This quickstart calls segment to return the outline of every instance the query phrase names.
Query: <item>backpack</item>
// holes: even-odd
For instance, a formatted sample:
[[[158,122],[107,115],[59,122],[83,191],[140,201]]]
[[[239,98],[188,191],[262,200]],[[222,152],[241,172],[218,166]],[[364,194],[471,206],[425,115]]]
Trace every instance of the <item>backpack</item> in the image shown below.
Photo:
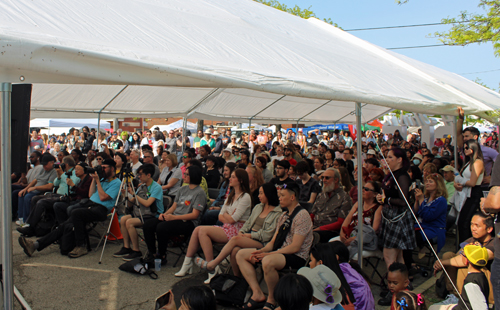
[[[227,274],[217,274],[210,282],[210,288],[215,292],[215,296],[217,303],[224,305],[231,306],[235,306],[239,307],[243,305],[245,300],[246,294],[249,286],[244,278],[237,277],[233,275]]]
[[[59,241],[60,249],[60,253],[63,255],[68,255],[76,246],[74,227],[72,223],[70,222],[65,222],[65,223],[57,228],[55,229],[63,229],[63,234],[60,239]]]
[[[120,270],[136,274],[143,275],[149,275],[150,277],[151,278],[156,280],[159,276],[153,271],[154,267],[154,262],[148,261],[146,261],[142,258],[137,258],[133,260],[126,262],[118,267]]]
[[[442,272],[442,274],[439,279],[436,280],[435,291],[436,289],[436,295],[440,298],[445,299],[448,294],[448,291],[446,287],[446,276],[444,272]]]

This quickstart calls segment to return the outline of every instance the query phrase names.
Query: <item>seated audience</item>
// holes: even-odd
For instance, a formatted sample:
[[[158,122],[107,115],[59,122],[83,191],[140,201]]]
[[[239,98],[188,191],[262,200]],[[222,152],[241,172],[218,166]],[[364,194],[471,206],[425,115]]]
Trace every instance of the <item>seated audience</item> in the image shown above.
[[[273,176],[272,172],[268,169],[267,168],[267,159],[261,153],[261,155],[257,157],[255,162],[255,166],[261,169],[264,181],[264,183],[268,183],[272,178]]]
[[[443,310],[448,309],[463,310],[467,309],[471,310],[482,309],[489,310],[488,297],[490,294],[490,287],[488,277],[484,274],[482,270],[486,265],[489,259],[488,250],[480,245],[466,245],[463,250],[463,262],[467,267],[467,276],[465,277],[461,292],[461,299],[458,304],[434,305],[429,308],[429,310]]]
[[[290,167],[290,163],[286,160],[282,160],[277,162],[276,167],[276,177],[272,178],[270,182],[274,184],[276,186],[281,186],[286,183],[290,183],[294,181],[293,180],[289,178],[288,173]]]
[[[260,249],[242,249],[236,254],[236,258],[240,271],[252,290],[252,294],[246,308],[256,309],[260,306],[268,309],[272,309],[276,308],[276,301],[274,297],[274,290],[279,279],[278,271],[287,268],[291,268],[296,269],[305,266],[313,240],[311,219],[307,211],[302,208],[298,202],[299,188],[296,183],[288,183],[279,192],[279,199],[281,207],[287,210],[279,217],[276,231],[271,241],[264,247]],[[261,262],[264,273],[264,279],[267,285],[269,293],[267,300],[256,278],[256,271],[254,266],[257,262]]]
[[[234,236],[236,236],[246,221],[249,217],[251,210],[251,200],[248,176],[247,172],[242,169],[235,169],[231,176],[229,185],[232,189],[219,214],[219,220],[223,223],[223,227],[215,226],[202,226],[196,227],[191,237],[186,255],[181,270],[174,275],[178,277],[182,277],[192,272],[193,258],[201,245],[201,247],[207,261],[213,260],[213,242],[218,243],[226,243]]]
[[[217,305],[215,296],[213,292],[209,287],[205,286],[191,286],[186,288],[182,294],[180,300],[181,305],[178,309],[175,303],[175,298],[172,290],[169,291],[170,295],[170,299],[166,305],[159,309],[172,310],[215,310],[217,309]]]
[[[210,155],[206,157],[206,168],[204,172],[204,176],[207,182],[208,187],[211,188],[218,188],[219,186],[220,179],[220,175],[218,167],[218,163],[215,156]]]
[[[210,199],[211,205],[202,217],[201,221],[201,225],[216,225],[218,221],[218,216],[221,208],[230,192],[229,179],[236,166],[235,162],[229,162],[225,164],[223,171],[223,177],[224,179],[222,183],[220,188],[218,197],[215,199]]]
[[[152,164],[145,164],[138,168],[137,174],[141,183],[136,191],[135,197],[131,186],[128,187],[128,193],[126,193],[129,207],[132,204],[132,209],[130,213],[121,217],[120,222],[120,227],[123,238],[123,247],[112,256],[122,258],[126,261],[130,261],[137,258],[142,257],[142,253],[139,248],[139,237],[136,230],[137,227],[142,227],[147,220],[159,218],[157,217],[164,212],[163,197],[161,186],[152,179],[155,169]]]
[[[320,242],[327,242],[334,237],[339,236],[341,227],[344,221],[352,207],[352,202],[350,197],[342,188],[340,182],[340,173],[334,168],[329,168],[322,174],[323,185],[322,192],[318,195],[314,204],[311,210],[311,215],[313,219],[314,231],[320,235]]]
[[[189,184],[180,188],[171,207],[156,218],[145,221],[143,229],[146,242],[148,249],[149,257],[153,257],[162,259],[162,263],[166,265],[166,254],[168,242],[172,237],[182,235],[190,235],[198,225],[202,213],[206,205],[206,194],[200,186],[202,178],[202,172],[200,167],[194,165],[188,167],[184,175],[184,181]],[[158,241],[158,252],[156,248],[156,241]]]
[[[251,166],[247,166],[246,171],[248,173],[250,188],[250,192],[252,199],[252,208],[259,203],[260,203],[259,198],[259,189],[262,184],[264,184],[264,180],[262,174],[262,170],[254,165],[249,165]]]
[[[274,234],[278,217],[282,215],[282,210],[280,206],[276,187],[269,183],[264,183],[259,190],[259,195],[260,203],[254,207],[249,218],[240,230],[237,236],[232,237],[220,252],[218,256],[213,260],[208,262],[200,258],[195,259],[196,264],[202,268],[211,271],[230,254],[230,260],[234,275],[241,276],[236,260],[236,253],[243,248],[262,248],[270,241]]]
[[[143,153],[143,164],[150,164],[154,165],[155,169],[155,172],[153,176],[153,180],[156,182],[158,181],[160,174],[161,173],[158,167],[154,163],[154,155],[152,151],[150,150],[144,150]]]
[[[491,216],[487,216],[482,213],[476,213],[472,218],[470,226],[472,237],[460,244],[461,249],[457,253],[449,252],[444,253],[441,262],[455,285],[461,292],[463,282],[467,275],[467,265],[463,258],[463,250],[466,245],[478,245],[487,249],[489,260],[487,265],[481,269],[487,276],[488,280],[491,274],[490,270],[494,255],[495,249],[493,244],[495,239],[491,235],[494,229],[494,220]],[[456,297],[454,296],[455,290],[447,277],[445,277],[446,287],[449,293],[447,298],[451,301],[456,301]],[[442,269],[441,265],[436,261],[434,265],[434,274],[435,274]],[[489,302],[493,304],[493,290],[490,288]]]
[[[299,186],[300,189],[299,200],[300,203],[308,203],[313,204],[317,197],[318,193],[321,193],[321,187],[318,182],[318,181],[313,178],[309,175],[309,164],[305,160],[298,163],[295,168],[298,178],[296,182]]]
[[[85,208],[80,208],[73,210],[68,221],[58,227],[47,235],[35,241],[27,239],[23,236],[19,237],[19,243],[24,250],[25,254],[31,257],[36,250],[40,251],[61,238],[65,229],[65,225],[73,225],[74,234],[76,247],[67,255],[71,258],[76,258],[88,253],[87,245],[85,241],[86,227],[87,224],[95,221],[102,221],[106,220],[107,216],[114,207],[121,183],[115,176],[115,161],[107,158],[102,164],[105,175],[101,182],[97,172],[90,176],[93,178],[89,194],[90,199]]]
[[[38,170],[38,174],[34,176],[33,182],[31,182],[24,188],[18,192],[18,216],[19,220],[15,222],[20,226],[24,225],[24,220],[27,220],[30,213],[31,205],[31,199],[36,196],[43,194],[52,190],[53,188],[53,183],[57,176],[57,171],[52,167],[54,166],[55,158],[51,155],[47,153],[42,156],[41,163],[43,169]]]
[[[173,154],[167,154],[166,156],[162,154],[162,158],[164,158],[165,165],[159,177],[158,182],[161,186],[164,195],[167,195],[174,198],[177,192],[182,186],[182,169],[177,167],[178,162],[177,160],[177,156]]]

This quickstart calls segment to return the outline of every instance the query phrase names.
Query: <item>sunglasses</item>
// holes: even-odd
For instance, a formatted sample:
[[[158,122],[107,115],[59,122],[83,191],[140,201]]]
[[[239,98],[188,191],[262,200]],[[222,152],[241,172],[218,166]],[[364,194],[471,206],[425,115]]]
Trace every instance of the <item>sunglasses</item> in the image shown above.
[[[321,176],[320,179],[323,180],[323,179],[328,180],[334,177],[330,176]]]
[[[371,189],[367,187],[363,187],[362,189],[366,191],[377,192],[373,189]]]
[[[184,155],[184,156],[181,157],[185,159],[188,158],[190,157]]]
[[[469,150],[470,149],[467,145],[466,147],[465,145],[464,150]]]
[[[104,159],[102,158],[97,158],[98,161],[102,161]]]
[[[335,301],[332,294],[333,290],[332,286],[330,285],[329,285],[324,289],[324,293],[328,296],[327,297],[325,301],[330,304],[334,303]]]

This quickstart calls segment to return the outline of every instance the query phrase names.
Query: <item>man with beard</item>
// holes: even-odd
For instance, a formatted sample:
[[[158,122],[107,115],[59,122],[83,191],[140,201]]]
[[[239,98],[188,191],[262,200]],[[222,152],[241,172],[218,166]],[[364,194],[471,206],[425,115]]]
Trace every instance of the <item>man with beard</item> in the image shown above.
[[[340,230],[344,220],[350,212],[353,204],[351,198],[342,188],[340,179],[340,175],[337,169],[332,168],[328,168],[320,177],[323,183],[322,193],[319,193],[311,210],[311,213],[313,217],[313,230],[320,235],[320,242],[327,242],[332,238],[340,235]]]
[[[284,183],[291,183],[295,182],[288,176],[288,171],[290,167],[290,163],[286,160],[282,160],[277,162],[276,167],[276,177],[271,179],[270,183],[274,184],[277,187],[282,187]]]
[[[297,163],[297,162],[293,157],[293,153],[291,149],[287,147],[284,150],[284,156],[286,157],[283,159],[289,162],[291,166],[295,166]]]
[[[76,247],[67,255],[71,258],[76,258],[84,255],[88,253],[85,238],[86,230],[86,225],[93,222],[106,220],[108,214],[113,208],[120,189],[121,181],[115,177],[115,170],[116,164],[114,160],[110,159],[105,159],[101,165],[104,172],[104,176],[101,180],[97,173],[91,174],[92,181],[89,193],[90,200],[85,204],[85,208],[80,208],[73,210],[68,220],[47,235],[35,241],[27,239],[23,236],[19,237],[19,243],[26,253],[30,258],[36,250],[40,251],[61,238],[68,224],[73,226]]]

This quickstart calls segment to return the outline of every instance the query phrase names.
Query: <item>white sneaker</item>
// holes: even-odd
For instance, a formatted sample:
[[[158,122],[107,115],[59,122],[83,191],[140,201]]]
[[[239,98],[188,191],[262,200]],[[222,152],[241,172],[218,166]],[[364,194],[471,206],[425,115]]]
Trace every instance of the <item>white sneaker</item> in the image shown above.
[[[433,304],[436,305],[443,305],[458,304],[459,302],[458,298],[453,294],[448,294],[446,298],[446,299],[439,303]]]
[[[14,223],[19,226],[23,226],[24,223],[22,219],[18,220]]]

